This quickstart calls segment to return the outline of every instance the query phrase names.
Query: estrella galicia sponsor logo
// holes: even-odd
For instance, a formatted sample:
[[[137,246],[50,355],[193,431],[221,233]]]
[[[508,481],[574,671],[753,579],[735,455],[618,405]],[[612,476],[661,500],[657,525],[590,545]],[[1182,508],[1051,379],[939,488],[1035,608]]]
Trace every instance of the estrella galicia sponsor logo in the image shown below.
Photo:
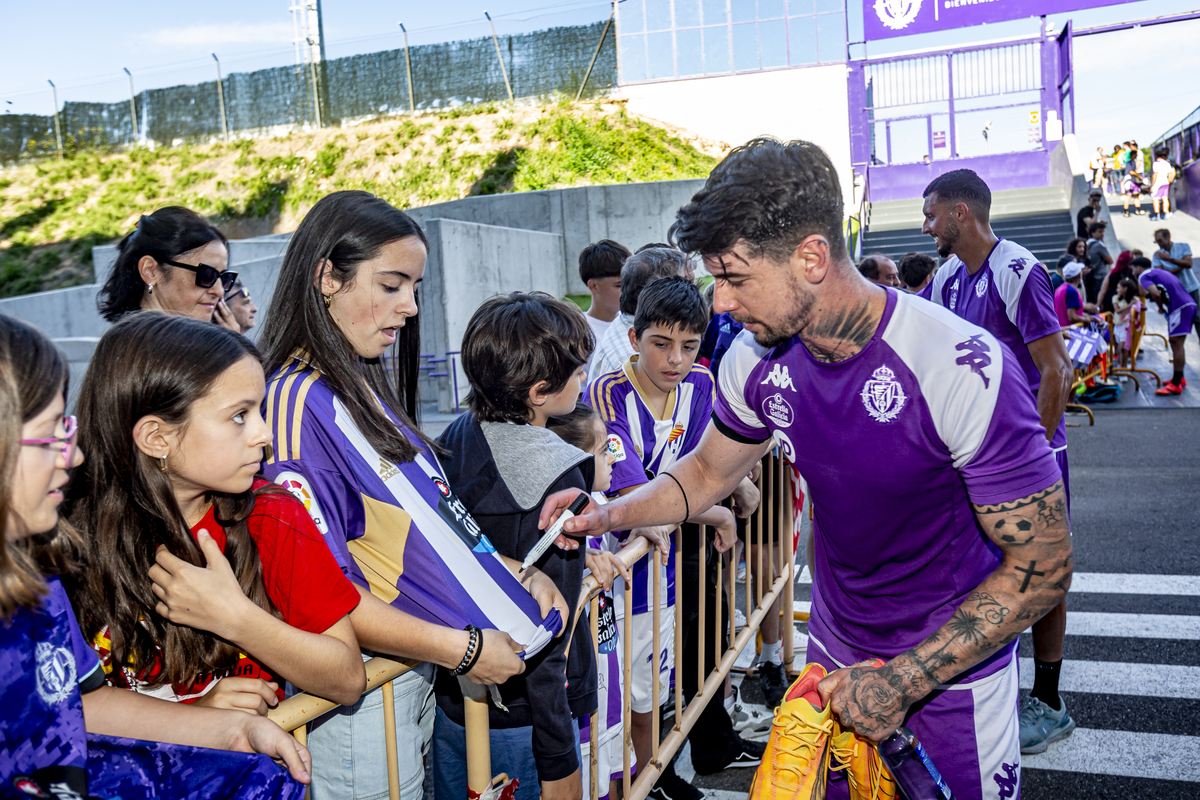
[[[772,370],[760,384],[761,385],[771,384],[778,389],[786,389],[795,391],[795,388],[786,365],[775,363]]]
[[[986,390],[989,385],[989,378],[982,370],[991,365],[990,349],[981,335],[977,334],[965,341],[956,344],[956,350],[963,351],[963,355],[956,359],[956,364],[962,366],[968,366],[974,373],[979,375],[983,381]]]
[[[893,30],[902,30],[914,21],[920,9],[922,0],[874,0],[874,10],[881,23],[886,27]]]
[[[877,422],[887,423],[895,419],[905,405],[907,398],[901,384],[895,377],[895,373],[886,366],[881,366],[872,373],[872,378],[865,382],[860,394],[861,399],[870,416]]]
[[[982,298],[986,292],[988,287],[988,275],[985,273],[975,287],[975,292],[978,297]]]
[[[39,642],[35,650],[36,672],[36,688],[39,696],[46,705],[51,706],[61,703],[68,698],[76,683],[77,677],[74,657],[68,649],[48,642]]]
[[[294,471],[286,471],[279,474],[275,479],[276,483],[286,489],[301,502],[322,534],[328,533],[328,527],[316,499],[315,494],[306,477]]]
[[[777,392],[764,399],[762,408],[766,416],[777,425],[782,428],[790,427],[794,418],[793,410],[781,393]]]

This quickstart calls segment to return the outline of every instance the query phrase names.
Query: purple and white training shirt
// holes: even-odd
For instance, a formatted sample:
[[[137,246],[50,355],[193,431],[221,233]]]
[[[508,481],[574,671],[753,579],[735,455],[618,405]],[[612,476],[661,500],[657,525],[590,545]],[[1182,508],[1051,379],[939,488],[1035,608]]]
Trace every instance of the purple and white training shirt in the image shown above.
[[[816,548],[810,636],[834,658],[846,665],[869,657],[891,658],[920,643],[950,618],[956,608],[1000,563],[1000,551],[980,531],[970,504],[994,504],[1022,498],[1053,485],[1061,476],[1037,414],[1026,375],[1010,349],[988,332],[921,298],[888,289],[885,311],[873,338],[858,354],[840,363],[820,363],[797,338],[770,350],[757,344],[749,330],[741,333],[723,360],[713,422],[730,439],[753,444],[773,437],[810,486],[815,515]],[[999,669],[1013,653],[1007,647],[971,671]]]
[[[1040,387],[1041,375],[1027,347],[1030,342],[1062,331],[1054,305],[1054,295],[1047,270],[1030,251],[1011,241],[999,239],[980,269],[972,275],[958,256],[952,256],[936,271],[926,296],[934,302],[946,307],[960,317],[987,330],[1011,349],[1025,374],[1031,391],[1036,396]],[[1066,448],[1065,416],[1060,422],[1052,442],[1053,450]]]

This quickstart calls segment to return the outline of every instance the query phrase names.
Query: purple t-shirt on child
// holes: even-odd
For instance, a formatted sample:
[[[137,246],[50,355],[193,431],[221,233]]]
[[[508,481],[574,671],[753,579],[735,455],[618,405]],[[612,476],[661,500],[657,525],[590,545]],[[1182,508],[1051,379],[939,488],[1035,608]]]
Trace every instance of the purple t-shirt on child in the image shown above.
[[[989,331],[1012,350],[1025,374],[1031,391],[1036,396],[1040,387],[1040,373],[1029,351],[1028,344],[1047,335],[1060,333],[1061,327],[1055,308],[1054,297],[1048,272],[1030,251],[1011,241],[999,239],[980,269],[972,275],[958,256],[951,256],[936,272],[929,288],[929,299],[949,309],[960,317]],[[1055,432],[1052,447],[1057,450],[1066,447],[1065,417]]]
[[[809,484],[814,509],[815,567],[810,638],[843,665],[870,657],[891,658],[918,644],[948,620],[971,591],[1000,565],[1000,551],[980,531],[970,504],[994,504],[1020,499],[1052,485],[1061,477],[1037,414],[1026,376],[1010,349],[986,331],[923,299],[889,289],[884,314],[873,338],[857,355],[836,364],[817,361],[797,338],[770,350],[757,344],[749,331],[743,332],[724,357],[713,421],[726,436],[742,442],[764,442],[772,436]],[[1011,658],[1012,648],[1006,648],[970,672],[997,669]]]

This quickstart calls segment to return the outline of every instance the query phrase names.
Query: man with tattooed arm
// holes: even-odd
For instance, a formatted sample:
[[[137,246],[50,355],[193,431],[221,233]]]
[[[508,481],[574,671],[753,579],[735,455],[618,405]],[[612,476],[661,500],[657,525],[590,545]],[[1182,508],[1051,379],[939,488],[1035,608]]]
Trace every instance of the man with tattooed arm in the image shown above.
[[[915,732],[960,800],[1013,797],[1020,765],[1016,641],[1019,633],[1061,601],[1070,585],[1072,554],[1061,475],[1014,352],[988,332],[921,298],[870,284],[858,274],[845,249],[841,185],[827,155],[812,143],[758,139],[729,153],[678,217],[671,234],[682,249],[700,254],[716,281],[715,307],[746,326],[723,360],[712,422],[698,448],[666,474],[604,507],[591,506],[564,526],[571,535],[677,522],[695,508],[723,498],[761,456],[776,445],[808,481],[814,509],[814,579],[807,660],[829,671],[818,691],[844,729],[877,743],[904,724]],[[575,497],[564,494],[549,497],[540,522],[547,526]],[[848,667],[874,657],[887,662],[882,668]],[[847,784],[830,783],[829,797],[847,796]]]

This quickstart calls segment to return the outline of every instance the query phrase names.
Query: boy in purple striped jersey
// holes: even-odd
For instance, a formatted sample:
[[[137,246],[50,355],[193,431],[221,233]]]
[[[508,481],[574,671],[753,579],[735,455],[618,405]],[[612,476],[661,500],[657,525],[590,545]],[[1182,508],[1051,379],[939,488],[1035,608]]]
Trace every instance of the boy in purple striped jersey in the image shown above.
[[[707,308],[696,286],[685,277],[677,276],[654,280],[641,292],[629,341],[636,352],[621,369],[598,376],[588,389],[586,402],[596,410],[607,427],[609,449],[615,456],[609,496],[624,495],[664,472],[698,444],[711,416],[714,386],[710,372],[695,363],[707,322]],[[614,589],[617,618],[632,613],[632,736],[639,765],[650,763],[652,716],[666,700],[672,673],[675,629],[673,609],[675,603],[674,560],[678,556],[668,527],[628,532],[619,537],[626,541],[632,533],[656,540],[667,559],[666,566],[652,567],[648,558],[637,562],[633,570],[632,609],[623,608],[623,588]],[[690,522],[715,526],[721,539],[718,549],[724,551],[734,544],[734,515],[726,508],[714,506],[697,509]],[[659,697],[653,697],[653,601],[660,604]],[[694,796],[674,773],[666,770],[657,790],[674,800]],[[660,597],[652,599],[653,569],[660,570]]]

